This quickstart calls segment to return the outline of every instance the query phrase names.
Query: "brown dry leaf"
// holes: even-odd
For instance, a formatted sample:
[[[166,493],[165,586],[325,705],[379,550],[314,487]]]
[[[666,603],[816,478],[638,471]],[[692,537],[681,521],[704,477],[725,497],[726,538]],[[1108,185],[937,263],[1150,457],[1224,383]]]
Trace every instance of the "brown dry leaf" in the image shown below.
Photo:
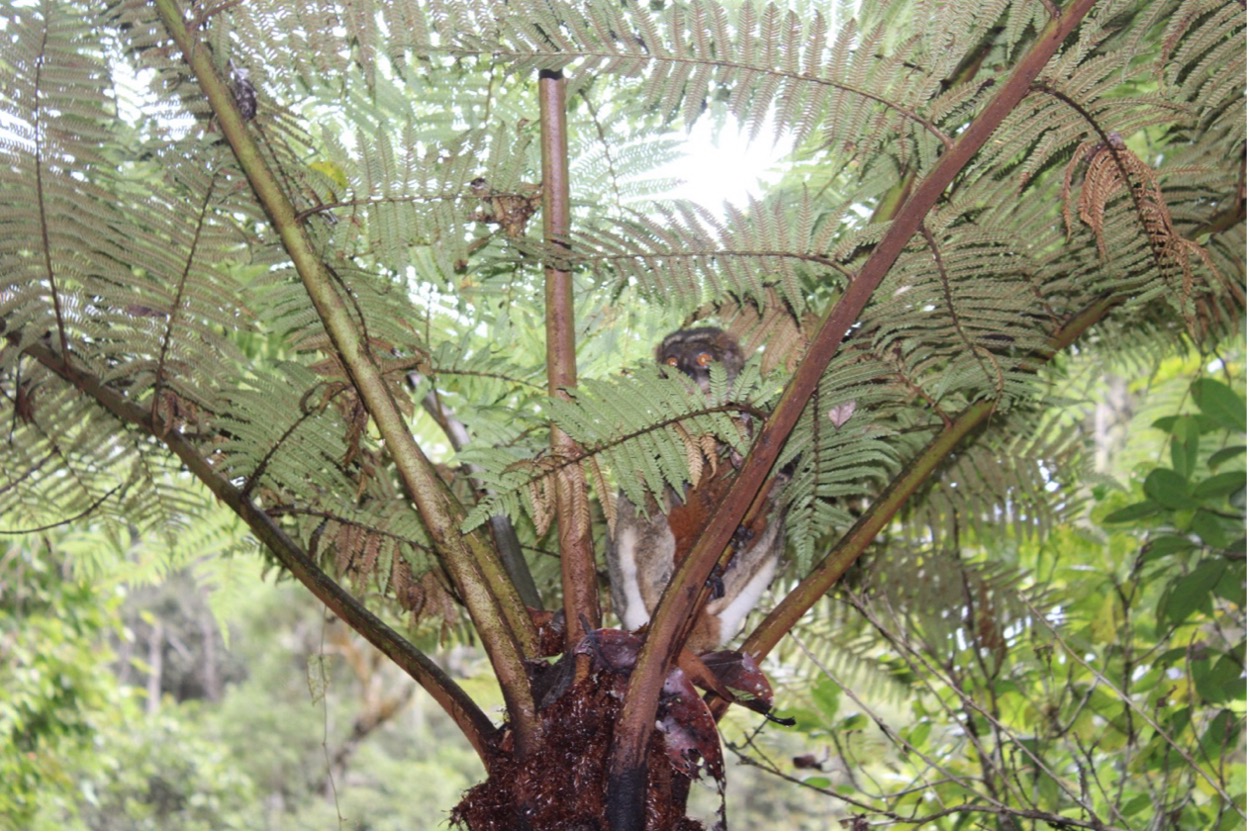
[[[414,412],[414,405],[411,397],[407,395],[406,380],[408,374],[414,372],[428,373],[429,369],[427,355],[418,349],[411,355],[396,355],[400,352],[390,342],[377,338],[368,338],[369,353],[391,392],[393,399],[403,414],[410,418]],[[315,336],[300,341],[296,346],[299,351],[316,351],[323,354],[323,358],[310,365],[310,369],[327,380],[327,390],[322,396],[321,406],[331,399],[346,418],[354,411],[359,396],[327,333],[320,333]]]
[[[376,571],[378,560],[384,540],[382,535],[378,531],[366,530],[363,534],[360,549],[360,561],[356,568],[358,575],[363,578],[369,577]]]
[[[489,207],[473,216],[478,222],[497,225],[509,239],[517,239],[523,236],[528,221],[541,206],[542,200],[542,183],[521,183],[516,192],[502,192],[493,190],[485,178],[478,178],[469,183],[473,193]]]
[[[162,387],[153,404],[155,422],[163,436],[171,429],[185,431],[188,426],[199,426],[201,414],[199,408],[195,403],[180,397],[173,391]],[[22,403],[19,390],[18,407]]]
[[[539,538],[545,535],[555,517],[556,507],[556,497],[554,477],[553,473],[548,472],[547,474],[529,481],[527,485],[527,489],[530,500],[531,515]]]
[[[977,584],[976,625],[976,639],[979,646],[990,650],[996,662],[995,670],[1001,667],[1006,655],[1008,647],[999,622],[996,606],[992,598],[990,588],[984,580],[979,580]]]
[[[570,521],[574,528],[571,532],[572,537],[581,537],[589,531],[592,521],[592,514],[591,507],[583,473],[572,464],[561,468],[555,472],[555,476],[561,483],[565,493],[571,497],[572,501]]]
[[[411,568],[407,560],[402,557],[400,550],[400,545],[396,542],[392,549],[390,564],[391,569],[388,584],[390,590],[404,610],[411,611],[418,610],[424,602],[424,594],[420,587],[414,580]]]
[[[335,568],[338,575],[345,575],[352,567],[359,544],[359,538],[355,534],[355,528],[351,525],[332,522],[327,530],[330,535],[335,561]]]
[[[692,486],[696,486],[702,481],[704,466],[704,458],[702,438],[695,438],[681,423],[677,423],[673,426],[682,440],[687,466],[690,473],[690,482]]]
[[[1063,214],[1069,237],[1072,233],[1072,183],[1076,167],[1082,162],[1088,163],[1077,204],[1079,219],[1093,230],[1102,259],[1110,260],[1105,238],[1105,211],[1112,198],[1125,189],[1130,189],[1136,212],[1147,236],[1156,261],[1165,273],[1178,269],[1180,280],[1178,299],[1190,333],[1200,340],[1203,328],[1196,315],[1207,297],[1216,293],[1224,282],[1211,258],[1199,244],[1181,237],[1174,229],[1172,218],[1153,169],[1128,148],[1118,134],[1110,133],[1107,142],[1085,142],[1077,147],[1066,169],[1063,190]],[[1194,259],[1208,269],[1218,282],[1214,287],[1207,286],[1194,297],[1195,274]]]
[[[616,516],[615,494],[608,482],[596,456],[590,456],[586,460],[591,481],[599,498],[599,502],[605,515],[609,531],[614,535]]]

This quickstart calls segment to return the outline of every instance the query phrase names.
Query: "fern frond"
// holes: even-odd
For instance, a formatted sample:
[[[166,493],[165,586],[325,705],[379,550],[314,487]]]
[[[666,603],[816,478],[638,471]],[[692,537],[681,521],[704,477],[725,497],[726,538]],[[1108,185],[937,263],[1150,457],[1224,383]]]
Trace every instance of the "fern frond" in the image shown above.
[[[463,457],[490,473],[484,477],[494,493],[471,513],[465,526],[477,526],[492,514],[503,513],[516,517],[523,497],[535,523],[546,517],[544,482],[558,469],[593,459],[595,467],[610,470],[619,489],[638,506],[646,506],[646,496],[660,494],[666,489],[682,490],[702,467],[708,452],[699,439],[709,435],[741,453],[748,441],[736,419],[741,408],[759,409],[774,392],[748,366],[730,388],[713,376],[711,399],[685,380],[665,376],[656,368],[633,369],[627,377],[584,381],[569,400],[549,399],[544,410],[584,451],[585,458],[570,460],[523,456],[506,449],[487,450],[476,448],[465,450]],[[715,459],[706,464],[725,465]]]
[[[1044,606],[1047,588],[1028,582],[1024,569],[993,561],[968,561],[956,552],[902,546],[873,562],[866,580],[869,593],[880,600],[870,605],[895,638],[924,645],[954,667],[977,666],[981,662],[1000,669],[1013,646],[1023,640],[1033,611]],[[979,659],[968,657],[968,647]]]
[[[1079,489],[1087,476],[1081,436],[1070,429],[1074,416],[1057,409],[1047,413],[1016,410],[993,424],[977,444],[936,474],[926,490],[925,499],[907,519],[908,528],[917,535],[942,536],[956,542],[960,531],[971,531],[987,538],[999,533],[1016,541],[1045,538],[1053,526],[1080,513],[1086,499]]]

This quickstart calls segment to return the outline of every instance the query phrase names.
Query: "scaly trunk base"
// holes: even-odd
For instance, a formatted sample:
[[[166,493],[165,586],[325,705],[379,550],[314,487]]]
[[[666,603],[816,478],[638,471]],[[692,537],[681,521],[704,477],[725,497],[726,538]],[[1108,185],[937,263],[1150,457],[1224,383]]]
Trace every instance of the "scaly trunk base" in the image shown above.
[[[540,715],[544,732],[542,747],[520,762],[513,757],[510,733],[506,733],[490,765],[488,779],[468,790],[451,815],[451,823],[474,830],[610,830],[607,813],[607,770],[615,725],[622,702],[608,675],[584,674],[573,683],[574,665],[567,657],[544,671],[553,694],[565,685],[567,689],[541,708]],[[652,735],[646,796],[646,828],[652,830],[702,830],[703,824],[685,815],[691,781],[672,766],[666,753],[663,737],[658,731]]]

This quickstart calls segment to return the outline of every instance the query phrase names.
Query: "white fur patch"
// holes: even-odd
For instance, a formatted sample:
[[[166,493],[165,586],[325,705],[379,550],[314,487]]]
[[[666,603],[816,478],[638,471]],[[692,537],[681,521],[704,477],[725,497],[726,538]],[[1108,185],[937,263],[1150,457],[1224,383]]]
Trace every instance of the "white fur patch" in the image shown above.
[[[641,594],[638,576],[636,530],[633,525],[618,525],[618,539],[615,543],[615,550],[622,581],[622,590],[626,603],[624,610],[617,613],[625,629],[633,631],[649,621],[649,613]]]
[[[769,559],[741,590],[737,597],[719,613],[719,641],[722,646],[735,636],[747,616],[771,581],[775,573],[778,559]]]

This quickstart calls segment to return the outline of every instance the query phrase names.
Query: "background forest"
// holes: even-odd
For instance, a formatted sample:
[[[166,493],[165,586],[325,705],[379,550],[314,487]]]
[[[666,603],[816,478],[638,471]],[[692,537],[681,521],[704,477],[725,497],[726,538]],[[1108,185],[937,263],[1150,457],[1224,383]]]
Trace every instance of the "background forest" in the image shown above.
[[[1244,6],[1217,2],[925,3],[349,3],[6,2],[0,11],[0,396],[6,408],[0,495],[0,825],[44,828],[421,828],[445,825],[469,787],[559,754],[559,720],[585,704],[587,642],[612,625],[602,553],[618,507],[729,472],[730,486],[690,546],[596,742],[606,820],[642,811],[619,777],[642,755],[652,793],[714,765],[719,748],[695,739],[666,774],[674,701],[663,685],[700,591],[767,478],[779,475],[787,546],[779,575],[734,646],[761,658],[783,726],[736,705],[721,721],[733,827],[1245,828],[1245,220]],[[670,199],[683,130],[706,123],[771,145],[776,161],[768,186],[740,205]],[[653,368],[654,345],[672,329],[711,321],[736,335],[749,359],[734,381],[714,374],[706,394]],[[569,821],[575,792],[553,789],[508,809]],[[709,778],[691,796],[690,815],[715,823],[726,792]],[[712,695],[686,728],[724,712]]]

